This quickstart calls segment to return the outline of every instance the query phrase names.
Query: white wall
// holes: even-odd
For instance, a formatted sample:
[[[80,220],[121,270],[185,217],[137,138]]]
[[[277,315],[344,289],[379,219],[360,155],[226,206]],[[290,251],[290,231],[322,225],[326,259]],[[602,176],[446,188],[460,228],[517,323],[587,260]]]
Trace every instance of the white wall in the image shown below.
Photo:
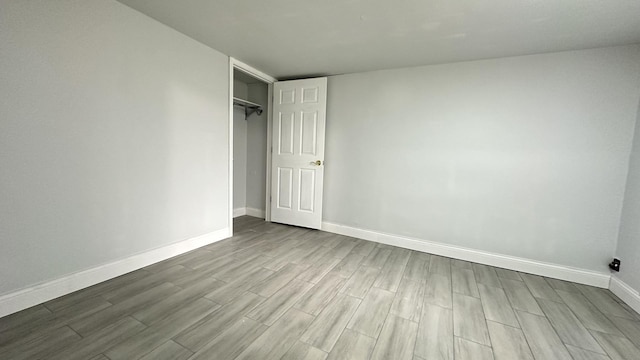
[[[5,293],[207,233],[228,228],[228,58],[221,54],[115,1],[107,0],[43,1],[1,1],[0,9],[0,294]]]
[[[247,205],[247,133],[248,123],[245,116],[244,108],[238,106],[234,106],[234,115],[233,119],[234,125],[233,136],[234,140],[233,145],[233,210],[245,209]],[[233,87],[234,96],[243,99],[248,99],[248,86],[244,83],[234,79],[234,89]]]
[[[255,83],[248,86],[248,100],[262,105],[263,111],[261,115],[255,113],[250,116],[248,121],[247,158],[247,207],[250,208],[265,211],[266,181],[267,122],[268,111],[270,111],[268,97],[268,86],[263,83]]]
[[[624,204],[617,247],[616,254],[621,260],[621,267],[618,276],[620,279],[633,288],[636,292],[640,292],[640,105],[639,103],[633,145],[633,149],[630,157],[629,170],[627,180]]]
[[[334,76],[328,81],[327,140],[323,221],[595,271],[605,272],[615,249],[640,88],[640,50],[638,45],[517,57]]]

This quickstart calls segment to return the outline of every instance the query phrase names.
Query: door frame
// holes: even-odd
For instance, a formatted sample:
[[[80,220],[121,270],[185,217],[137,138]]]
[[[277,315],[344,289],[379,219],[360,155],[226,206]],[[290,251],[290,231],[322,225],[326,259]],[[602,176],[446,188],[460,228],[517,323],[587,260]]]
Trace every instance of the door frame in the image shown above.
[[[270,221],[271,173],[271,157],[272,139],[271,135],[272,129],[272,111],[271,111],[273,95],[273,83],[277,81],[275,78],[251,66],[232,57],[229,57],[229,117],[228,121],[229,131],[229,157],[228,161],[229,167],[228,187],[229,191],[228,198],[228,207],[229,217],[228,221],[229,237],[233,236],[233,155],[233,139],[234,111],[233,107],[234,81],[234,70],[238,70],[260,80],[268,85],[268,100],[267,123],[266,176],[265,221]]]

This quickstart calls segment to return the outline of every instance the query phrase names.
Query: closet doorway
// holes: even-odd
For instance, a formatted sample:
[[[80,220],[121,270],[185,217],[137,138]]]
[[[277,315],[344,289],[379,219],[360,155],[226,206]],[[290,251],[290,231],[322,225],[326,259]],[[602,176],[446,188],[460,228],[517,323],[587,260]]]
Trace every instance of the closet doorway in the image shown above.
[[[230,63],[230,115],[229,122],[230,153],[229,230],[233,236],[233,218],[248,215],[285,224],[316,229],[321,229],[324,162],[327,77],[282,81],[278,82],[273,78],[231,58]],[[272,117],[276,117],[277,125],[273,125]]]
[[[266,150],[271,148],[270,139],[271,95],[274,79],[234,59],[231,59],[230,74],[230,93],[234,95],[230,101],[231,123],[229,128],[231,141],[230,156],[231,187],[229,196],[230,200],[230,228],[233,234],[233,218],[238,216],[247,215],[269,219],[268,197],[270,184],[270,165]]]

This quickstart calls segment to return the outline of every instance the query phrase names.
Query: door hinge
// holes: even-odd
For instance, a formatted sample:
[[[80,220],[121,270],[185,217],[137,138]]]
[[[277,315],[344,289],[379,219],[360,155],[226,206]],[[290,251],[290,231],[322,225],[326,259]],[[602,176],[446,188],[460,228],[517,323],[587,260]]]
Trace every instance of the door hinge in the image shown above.
[[[272,202],[272,198],[271,195],[269,201]]]

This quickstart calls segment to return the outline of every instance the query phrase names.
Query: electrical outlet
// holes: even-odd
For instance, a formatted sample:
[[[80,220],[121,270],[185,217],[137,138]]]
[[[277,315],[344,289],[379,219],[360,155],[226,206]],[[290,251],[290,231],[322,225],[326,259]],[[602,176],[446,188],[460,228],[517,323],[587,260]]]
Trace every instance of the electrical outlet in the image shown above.
[[[614,271],[618,272],[620,271],[620,267],[621,263],[619,259],[615,258],[614,258],[612,262],[609,265],[610,269]]]

